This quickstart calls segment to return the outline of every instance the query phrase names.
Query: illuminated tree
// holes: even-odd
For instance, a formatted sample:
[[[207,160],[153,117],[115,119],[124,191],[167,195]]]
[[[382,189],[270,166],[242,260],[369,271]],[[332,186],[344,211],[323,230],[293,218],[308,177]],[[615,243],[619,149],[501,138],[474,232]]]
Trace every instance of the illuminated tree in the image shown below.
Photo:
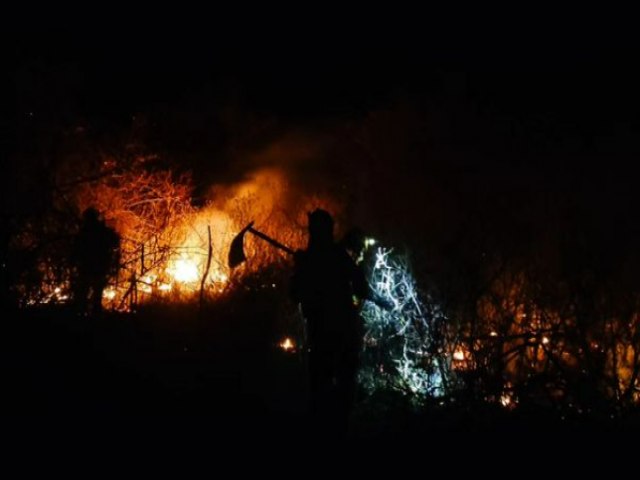
[[[372,302],[365,303],[361,312],[365,322],[364,352],[360,378],[361,383],[369,393],[386,389],[396,390],[412,396],[418,400],[428,397],[439,397],[451,393],[455,380],[450,361],[447,357],[447,318],[433,296],[421,290],[412,274],[407,256],[379,246],[370,254],[365,262],[368,268],[370,285],[376,296],[389,303],[390,309],[381,308]]]

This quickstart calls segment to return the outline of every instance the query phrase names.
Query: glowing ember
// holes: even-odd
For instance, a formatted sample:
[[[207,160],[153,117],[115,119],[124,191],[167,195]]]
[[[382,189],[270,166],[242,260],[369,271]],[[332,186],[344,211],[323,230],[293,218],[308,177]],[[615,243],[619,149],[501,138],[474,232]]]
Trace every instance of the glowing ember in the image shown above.
[[[103,293],[103,299],[110,300],[111,300],[115,299],[116,295],[116,290],[113,288],[107,288],[109,289],[105,289]]]
[[[182,258],[175,261],[171,267],[166,271],[177,281],[183,283],[193,283],[199,281],[200,277],[198,270],[198,265],[192,260],[186,258]]]
[[[465,359],[465,355],[464,351],[460,348],[456,349],[453,354],[453,359],[457,361],[464,361]]]
[[[545,346],[546,345],[550,342],[549,338],[545,336],[545,337],[542,338],[542,342]]]
[[[507,408],[511,408],[515,406],[515,403],[512,397],[509,393],[504,393],[500,398],[500,403],[503,407]]]
[[[295,347],[295,343],[293,342],[291,338],[287,337],[281,342],[280,342],[279,346],[282,350],[286,352],[290,352],[294,351]]]

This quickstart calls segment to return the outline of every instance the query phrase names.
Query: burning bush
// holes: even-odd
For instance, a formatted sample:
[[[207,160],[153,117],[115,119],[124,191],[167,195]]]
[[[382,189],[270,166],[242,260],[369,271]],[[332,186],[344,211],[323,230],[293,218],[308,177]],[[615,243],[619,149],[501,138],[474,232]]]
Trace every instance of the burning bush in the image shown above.
[[[97,208],[121,238],[121,267],[117,278],[113,278],[104,294],[104,306],[114,309],[129,309],[139,303],[159,298],[185,300],[196,298],[196,292],[202,292],[200,298],[224,294],[226,289],[241,283],[245,275],[283,260],[282,254],[248,239],[246,247],[250,261],[231,275],[226,261],[232,237],[252,220],[266,233],[295,248],[304,248],[306,240],[306,212],[320,206],[340,214],[340,204],[326,196],[310,193],[291,201],[290,192],[296,190],[282,171],[274,168],[257,170],[248,175],[240,182],[212,187],[208,200],[200,207],[193,206],[193,183],[190,174],[177,174],[156,164],[153,156],[138,156],[120,161],[110,158],[76,169],[66,164],[56,172],[56,199],[45,219],[39,222],[26,222],[20,234],[14,238],[14,245],[33,263],[17,283],[18,294],[25,304],[32,304],[69,301],[69,253],[79,214],[89,207]],[[58,230],[64,232],[63,247],[55,246],[45,247],[52,237],[60,236]]]

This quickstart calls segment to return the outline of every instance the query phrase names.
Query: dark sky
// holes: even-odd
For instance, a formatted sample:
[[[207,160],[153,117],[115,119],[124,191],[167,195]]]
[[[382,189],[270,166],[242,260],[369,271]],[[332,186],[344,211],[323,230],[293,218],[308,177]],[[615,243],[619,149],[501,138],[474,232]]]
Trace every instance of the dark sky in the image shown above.
[[[158,146],[197,169],[208,159],[229,145],[229,134],[216,127],[221,111],[230,110],[261,119],[275,119],[282,130],[364,121],[373,112],[410,109],[413,116],[400,129],[414,132],[402,148],[386,156],[399,172],[400,191],[441,188],[471,204],[478,195],[499,195],[522,189],[536,195],[545,190],[559,191],[585,206],[587,213],[598,205],[604,218],[611,212],[636,211],[635,166],[639,150],[640,73],[637,67],[638,49],[622,25],[559,23],[550,28],[534,22],[524,26],[516,21],[503,30],[479,21],[455,30],[435,19],[375,24],[343,22],[337,29],[330,24],[298,22],[293,29],[283,29],[257,17],[242,27],[225,26],[224,18],[209,22],[120,27],[107,25],[74,27],[72,21],[59,28],[39,25],[14,28],[4,33],[10,84],[5,123],[13,159],[19,159],[33,147],[34,133],[83,124],[99,137],[115,136],[131,128],[133,116],[147,116],[157,133]],[[401,207],[387,212],[396,217]],[[389,152],[397,147],[389,140]]]
[[[196,24],[192,27],[122,29],[116,28],[20,29],[5,34],[12,81],[18,82],[18,107],[41,106],[46,96],[50,105],[72,101],[77,112],[95,116],[145,110],[160,102],[170,104],[205,90],[220,87],[234,88],[251,108],[261,108],[277,114],[307,116],[327,115],[363,108],[375,108],[398,89],[418,96],[441,95],[440,89],[464,88],[473,103],[516,115],[549,114],[580,117],[586,112],[594,112],[587,121],[610,122],[612,112],[619,121],[631,120],[633,105],[637,105],[636,49],[627,39],[586,31],[579,34],[529,30],[499,34],[489,28],[466,31],[434,30],[417,31],[409,24],[404,32],[401,24],[389,31],[376,28],[332,31],[317,28],[304,32],[304,25],[291,32],[276,29],[216,30],[214,26],[205,29]]]

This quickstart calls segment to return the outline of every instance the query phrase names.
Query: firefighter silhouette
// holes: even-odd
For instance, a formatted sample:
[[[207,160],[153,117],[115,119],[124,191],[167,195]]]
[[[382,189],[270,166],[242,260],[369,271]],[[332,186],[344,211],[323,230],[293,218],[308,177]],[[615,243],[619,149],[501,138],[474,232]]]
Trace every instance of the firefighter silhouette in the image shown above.
[[[96,209],[91,207],[83,213],[81,225],[73,247],[72,258],[75,269],[72,285],[73,298],[78,311],[84,314],[92,313],[97,314],[102,311],[102,296],[110,275],[116,275],[119,263],[119,237],[113,228],[108,227],[100,217],[99,213]]]
[[[296,252],[294,273],[292,279],[292,295],[295,301],[300,303],[307,323],[310,394],[310,413],[315,426],[326,434],[345,435],[355,394],[357,369],[363,334],[362,320],[358,314],[357,302],[365,299],[368,295],[368,286],[363,272],[356,264],[343,246],[334,242],[334,221],[328,212],[318,209],[308,215],[309,242],[307,250]]]

